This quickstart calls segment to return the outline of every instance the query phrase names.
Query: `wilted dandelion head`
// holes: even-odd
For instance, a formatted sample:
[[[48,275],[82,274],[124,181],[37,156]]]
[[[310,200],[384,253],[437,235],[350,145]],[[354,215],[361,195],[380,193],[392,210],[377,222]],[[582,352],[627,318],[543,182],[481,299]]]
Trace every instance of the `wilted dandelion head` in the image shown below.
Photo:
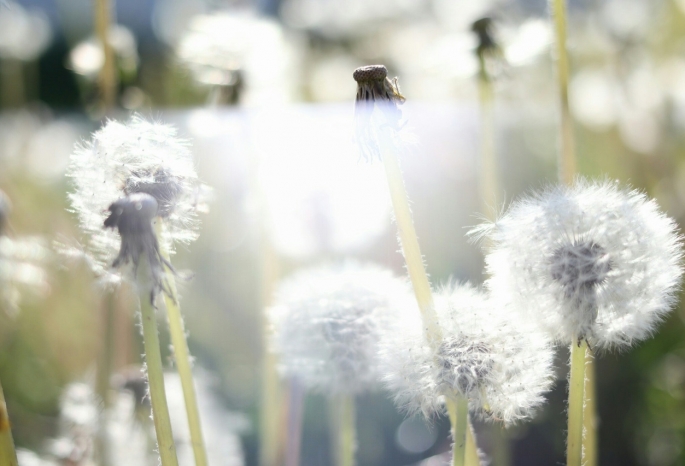
[[[498,48],[498,45],[493,34],[493,19],[489,17],[482,17],[472,23],[471,29],[476,35],[478,39],[478,43],[476,51],[479,55]]]
[[[298,272],[283,282],[276,295],[276,305],[270,309],[273,337],[273,349],[279,356],[283,375],[299,378],[307,388],[327,393],[356,393],[378,386],[377,345],[380,331],[393,319],[398,308],[411,301],[406,281],[395,277],[390,272],[377,266],[348,262],[340,265],[317,267]]]
[[[493,294],[536,319],[559,340],[587,339],[591,344],[601,347],[626,347],[647,337],[675,303],[682,273],[681,259],[682,255],[681,240],[674,221],[662,213],[655,202],[638,191],[621,188],[614,182],[593,182],[580,179],[571,187],[559,186],[531,195],[517,202],[495,223],[477,228],[471,233],[488,235],[495,246],[486,259],[489,274],[488,287]]]
[[[468,399],[470,408],[486,419],[512,423],[532,416],[536,408],[544,402],[543,394],[551,387],[553,354],[551,341],[538,331],[535,325],[510,312],[480,291],[469,285],[453,285],[436,294],[435,306],[443,333],[443,343],[434,351],[426,340],[419,312],[415,309],[397,316],[396,320],[384,329],[380,345],[380,359],[386,385],[393,395],[397,404],[410,413],[420,412],[428,417],[442,411],[445,397],[458,394]]]
[[[396,131],[400,129],[401,111],[398,106],[406,100],[400,91],[397,77],[393,79],[388,78],[386,66],[380,65],[371,65],[358,68],[353,72],[353,77],[357,84],[357,89],[355,105],[356,134],[362,157],[368,161],[380,158],[376,132],[372,119],[375,108],[379,109],[384,117],[382,124]]]
[[[116,223],[116,212],[132,208],[133,204],[114,205],[130,195],[148,194],[156,203],[154,216],[162,218],[163,229],[159,239],[163,246],[172,254],[175,243],[187,243],[196,239],[199,224],[196,213],[203,210],[208,189],[198,180],[188,142],[178,137],[175,129],[171,126],[147,121],[139,116],[134,116],[127,122],[110,121],[101,129],[94,133],[91,141],[78,147],[72,155],[67,175],[72,179],[74,189],[69,196],[73,209],[79,216],[81,227],[88,236],[86,249],[103,271],[115,259],[117,249],[122,253],[124,245],[116,233],[103,228],[105,222],[124,236],[128,229],[137,225],[149,230],[149,220],[138,225]],[[131,218],[131,222],[141,222],[142,217],[151,213],[152,199],[148,199],[138,205],[144,209]],[[121,263],[121,253],[115,260]]]
[[[479,77],[483,80],[488,81],[502,73],[505,65],[505,60],[503,52],[495,37],[494,30],[494,20],[490,17],[484,17],[473,22],[471,29],[477,38],[477,45],[475,51],[479,64]]]

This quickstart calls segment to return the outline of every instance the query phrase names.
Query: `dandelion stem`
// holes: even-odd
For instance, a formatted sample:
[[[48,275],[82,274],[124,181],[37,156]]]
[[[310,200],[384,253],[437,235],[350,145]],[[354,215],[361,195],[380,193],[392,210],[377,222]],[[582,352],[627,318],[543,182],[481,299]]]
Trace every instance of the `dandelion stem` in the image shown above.
[[[95,0],[95,24],[96,34],[103,48],[104,61],[99,75],[100,91],[102,102],[103,110],[107,111],[115,105],[117,81],[112,47],[109,41],[109,34],[111,6],[110,0]]]
[[[561,125],[559,161],[558,166],[560,180],[567,184],[572,184],[576,171],[575,146],[573,132],[573,124],[570,111],[568,95],[569,73],[569,62],[566,44],[567,40],[566,0],[550,0],[553,19],[555,24],[556,46],[556,67],[561,110],[560,121]]]
[[[173,439],[164,383],[163,370],[157,323],[154,308],[150,302],[148,291],[141,293],[140,302],[142,327],[150,398],[154,423],[162,466],[178,466],[176,451]]]
[[[295,378],[290,379],[288,398],[287,431],[285,458],[284,462],[285,466],[300,466],[300,458],[302,431],[303,414],[305,390],[301,383]]]
[[[583,421],[584,399],[585,371],[585,366],[587,343],[584,339],[579,345],[574,341],[571,345],[569,391],[568,418],[567,457],[567,466],[581,466],[582,458]]]
[[[451,423],[452,429],[451,429],[453,441],[453,451],[452,466],[466,466],[466,461],[467,439],[470,428],[468,425],[468,400],[461,396],[457,395],[455,399],[450,399],[446,401],[447,408]]]
[[[499,200],[497,166],[495,146],[494,97],[493,85],[485,67],[485,59],[483,54],[479,54],[480,71],[478,81],[481,125],[480,138],[481,163],[480,170],[480,196],[483,207],[483,211],[492,221],[496,212]]]
[[[434,349],[438,347],[442,339],[442,332],[439,326],[437,315],[435,311],[431,289],[413,222],[407,194],[400,166],[392,144],[392,136],[389,129],[381,129],[380,147],[393,206],[402,249],[415,294],[421,313],[429,345]]]
[[[14,444],[11,431],[11,427],[7,410],[6,403],[2,386],[0,383],[0,466],[17,466],[18,462]]]
[[[380,145],[382,158],[388,183],[401,245],[408,271],[422,316],[426,336],[430,347],[436,352],[442,341],[443,336],[434,307],[432,292],[424,264],[412,218],[407,194],[401,170],[392,142],[392,135],[389,133],[390,129],[381,129]],[[454,394],[447,394],[446,403],[449,412],[456,409],[450,397]],[[454,419],[450,414],[453,429],[455,428]],[[474,440],[474,450],[476,449]]]
[[[107,293],[103,300],[102,313],[104,314],[101,325],[101,331],[104,337],[101,350],[102,350],[97,367],[96,384],[96,390],[101,400],[103,407],[103,411],[99,417],[98,435],[96,440],[97,452],[98,457],[101,464],[106,466],[110,464],[110,455],[106,429],[109,415],[110,399],[110,382],[112,371],[115,348],[115,324],[116,298],[114,293]]]
[[[207,466],[207,460],[196,394],[192,376],[191,359],[187,343],[183,319],[181,314],[175,280],[173,275],[167,268],[165,276],[169,293],[164,293],[164,300],[168,318],[171,340],[174,352],[174,358],[181,382],[189,428],[191,442],[196,466]],[[160,254],[169,262],[169,256],[160,240]],[[157,222],[157,236],[160,237],[161,222]]]
[[[598,464],[597,451],[597,435],[596,426],[597,422],[596,407],[596,388],[595,384],[596,378],[596,374],[593,354],[589,346],[586,353],[585,380],[585,392],[584,396],[585,400],[584,418],[583,454],[584,466],[595,466]]]
[[[477,445],[474,434],[472,425],[469,423],[466,436],[466,447],[465,456],[466,466],[480,466],[480,459],[478,453]]]
[[[336,396],[332,396],[330,400],[331,413],[333,420],[332,431],[335,457],[334,466],[355,466],[356,436],[356,426],[355,403],[354,396],[350,394],[341,394]]]

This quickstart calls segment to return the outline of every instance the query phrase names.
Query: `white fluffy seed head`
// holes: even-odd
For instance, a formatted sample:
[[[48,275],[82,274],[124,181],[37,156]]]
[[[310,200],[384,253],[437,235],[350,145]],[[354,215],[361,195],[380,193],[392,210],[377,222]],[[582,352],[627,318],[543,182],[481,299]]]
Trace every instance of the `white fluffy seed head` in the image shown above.
[[[377,346],[380,332],[399,313],[398,309],[412,302],[407,281],[394,277],[391,272],[377,266],[347,262],[339,265],[315,267],[296,273],[281,284],[276,296],[276,305],[269,310],[272,327],[272,348],[279,357],[283,376],[298,377],[308,389],[325,393],[356,393],[379,386],[379,376],[377,360]]]
[[[103,223],[109,214],[108,207],[119,199],[135,193],[145,193],[155,197],[159,206],[159,215],[163,220],[165,228],[161,240],[169,251],[173,252],[173,244],[190,242],[197,238],[198,224],[197,212],[203,210],[208,190],[198,179],[188,142],[178,137],[174,127],[148,121],[139,116],[134,116],[127,122],[110,121],[101,129],[93,134],[92,140],[76,148],[72,155],[67,175],[71,178],[74,190],[69,195],[73,210],[78,214],[81,226],[88,236],[86,249],[100,269],[105,270],[119,249],[120,239],[117,233],[103,228]]]
[[[506,302],[510,309],[526,313],[537,320],[558,340],[566,343],[578,338],[587,338],[591,345],[603,348],[624,348],[648,337],[675,303],[682,274],[682,246],[675,222],[660,211],[656,203],[638,191],[620,188],[614,181],[595,182],[579,179],[572,187],[556,186],[524,198],[516,203],[495,223],[479,227],[471,233],[486,235],[492,240],[493,248],[486,258],[487,270],[491,277],[486,283],[492,294]]]
[[[429,417],[442,411],[445,395],[457,393],[467,398],[471,409],[484,419],[499,421],[509,424],[532,416],[536,408],[544,402],[544,393],[549,390],[553,379],[552,367],[553,353],[551,342],[534,324],[510,313],[491,299],[484,293],[469,285],[452,285],[435,294],[435,306],[443,333],[443,342],[436,354],[426,341],[419,312],[416,308],[405,311],[383,330],[379,355],[384,374],[384,381],[399,406],[410,413],[420,412]]]

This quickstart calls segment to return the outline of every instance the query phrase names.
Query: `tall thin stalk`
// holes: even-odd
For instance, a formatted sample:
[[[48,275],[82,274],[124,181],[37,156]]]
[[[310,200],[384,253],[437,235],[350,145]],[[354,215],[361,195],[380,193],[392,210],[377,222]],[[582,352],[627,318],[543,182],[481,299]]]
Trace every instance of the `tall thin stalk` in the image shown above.
[[[570,111],[568,95],[569,75],[569,63],[567,49],[567,39],[566,0],[550,0],[553,19],[554,19],[556,40],[556,69],[560,106],[560,145],[558,169],[560,182],[571,184],[576,173],[575,145],[573,131],[573,124]]]
[[[583,459],[583,450],[586,454],[585,466],[595,466],[597,456],[596,407],[594,400],[594,371],[590,361],[589,379],[586,383],[586,359],[592,360],[591,350],[584,341],[579,347],[572,342],[571,373],[569,392],[569,405],[567,466],[580,466]],[[568,92],[570,69],[567,48],[567,9],[565,0],[550,0],[550,6],[555,25],[557,78],[560,104],[560,144],[558,168],[559,180],[568,185],[572,185],[577,169],[573,123],[569,103]],[[591,389],[585,394],[585,383]],[[591,398],[589,403],[582,398]],[[583,360],[579,355],[582,349]],[[577,399],[579,390],[581,399]],[[583,436],[583,425],[586,431]],[[574,389],[574,375],[576,385]]]
[[[332,421],[331,431],[334,456],[333,466],[355,466],[356,437],[356,422],[355,403],[354,396],[350,394],[339,394],[330,398],[329,403]]]
[[[584,396],[585,400],[584,415],[583,455],[583,462],[584,466],[596,466],[598,463],[598,452],[596,398],[596,388],[595,384],[596,376],[596,370],[592,350],[588,347],[586,354],[585,375],[585,387]]]
[[[111,19],[111,10],[112,6],[109,0],[95,0],[94,17],[96,34],[100,42],[103,49],[104,62],[99,75],[99,81],[101,102],[104,112],[114,107],[116,98],[117,86],[117,79],[112,46],[109,42],[109,30]]]
[[[583,422],[585,374],[585,365],[587,342],[583,340],[579,343],[573,342],[571,345],[569,387],[568,423],[567,444],[567,466],[581,466],[582,458]]]
[[[492,81],[485,67],[485,59],[483,54],[479,54],[480,71],[478,79],[480,118],[480,148],[481,158],[479,191],[483,212],[489,219],[493,220],[500,200],[495,143],[494,104],[494,91]]]
[[[433,297],[414,226],[406,190],[401,170],[392,142],[391,128],[381,129],[380,145],[381,153],[394,211],[402,249],[410,278],[421,313],[428,342],[432,349],[437,350],[442,341],[443,336],[434,307]],[[458,409],[457,403],[449,393],[445,402],[449,413],[453,412],[468,417],[468,409],[465,413]],[[465,462],[465,449],[459,449],[454,451],[455,461]],[[459,417],[450,416],[454,430]],[[455,448],[459,442],[455,442]]]
[[[296,378],[291,378],[289,384],[287,410],[287,420],[286,424],[287,436],[285,449],[284,462],[285,466],[300,466],[300,458],[302,431],[305,392],[304,388]]]
[[[103,336],[102,344],[96,371],[96,391],[102,403],[103,409],[101,414],[98,419],[98,434],[96,442],[96,449],[99,460],[103,466],[109,465],[110,453],[108,448],[107,433],[107,425],[109,416],[110,398],[110,381],[113,369],[115,346],[115,325],[116,297],[115,293],[107,292],[103,298],[102,311],[103,316],[100,330]]]
[[[196,466],[207,466],[207,456],[205,448],[196,394],[192,376],[191,358],[187,343],[183,319],[181,314],[174,275],[167,268],[166,273],[166,281],[169,293],[164,293],[164,300],[167,313],[170,333],[174,354],[174,358],[181,382],[189,428],[191,442]],[[169,256],[160,240],[160,254],[169,262]],[[161,223],[157,223],[157,236],[160,236]]]
[[[468,422],[468,400],[462,396],[458,396],[447,405],[451,424],[451,430],[453,442],[453,447],[452,466],[466,466],[466,460],[467,440],[470,429]]]
[[[161,354],[155,310],[150,301],[149,292],[145,290],[140,297],[141,319],[143,331],[143,337],[149,389],[153,418],[162,466],[178,466],[175,444],[174,444],[165,389]]]
[[[2,385],[0,383],[0,466],[18,466],[18,462],[12,435],[11,431],[11,427]]]

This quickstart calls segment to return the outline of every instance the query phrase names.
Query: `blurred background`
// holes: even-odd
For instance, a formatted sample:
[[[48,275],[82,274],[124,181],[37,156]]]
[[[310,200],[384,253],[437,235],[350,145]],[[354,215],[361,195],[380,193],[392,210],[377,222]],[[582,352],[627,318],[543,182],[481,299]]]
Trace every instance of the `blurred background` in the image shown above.
[[[175,0],[112,0],[109,9],[111,60],[107,60],[95,31],[96,10],[91,0],[0,0],[0,187],[12,201],[8,233],[16,248],[0,258],[0,278],[12,277],[0,313],[0,372],[17,445],[61,464],[85,464],[58,452],[69,405],[85,406],[102,343],[103,294],[84,265],[68,264],[51,250],[53,242],[79,241],[76,215],[68,211],[66,168],[71,151],[107,118],[127,119],[132,112],[179,127],[179,135],[191,141],[201,179],[214,187],[214,201],[204,218],[200,240],[177,253],[175,265],[196,275],[181,286],[182,302],[202,395],[217,415],[214,446],[230,444],[232,459],[221,464],[258,464],[260,388],[263,349],[262,312],[277,279],[300,267],[350,256],[380,263],[404,273],[381,166],[360,162],[354,139],[352,70],[364,64],[383,63],[400,79],[410,142],[402,162],[417,228],[429,273],[435,285],[450,279],[483,282],[482,253],[463,236],[485,213],[478,195],[479,121],[477,40],[470,25],[482,16],[492,16],[502,55],[494,85],[494,119],[501,191],[506,203],[526,191],[556,181],[557,93],[550,47],[553,35],[545,0],[265,0],[243,1]],[[587,176],[615,178],[645,191],[682,224],[685,211],[685,0],[573,0],[569,1],[570,103],[575,122],[580,172]],[[598,356],[599,465],[685,465],[685,307],[679,306],[653,338],[624,353]],[[359,399],[359,466],[436,465],[449,446],[447,421],[406,418],[381,391]],[[511,429],[505,437],[487,425],[475,424],[483,448],[499,466],[563,464],[565,444],[566,352],[559,350],[558,382],[537,419]],[[309,395],[305,404],[302,465],[329,465],[326,402],[322,396]],[[124,382],[141,362],[140,335],[125,299],[115,322],[117,343],[113,370]],[[117,80],[104,91],[98,76],[110,62]]]

